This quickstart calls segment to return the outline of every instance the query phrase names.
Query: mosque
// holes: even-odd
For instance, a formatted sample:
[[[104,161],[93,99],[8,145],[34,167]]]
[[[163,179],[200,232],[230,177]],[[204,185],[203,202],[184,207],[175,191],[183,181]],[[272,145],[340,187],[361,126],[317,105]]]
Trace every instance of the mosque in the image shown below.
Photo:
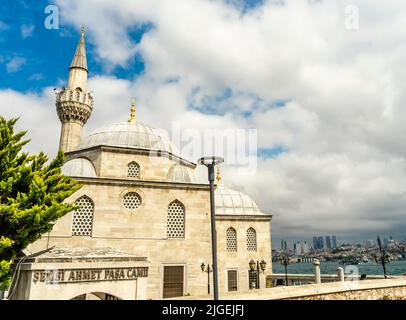
[[[136,120],[134,100],[131,104],[130,117],[119,123],[108,124],[87,136],[82,136],[82,129],[91,116],[94,107],[92,94],[87,89],[88,68],[87,64],[84,32],[83,30],[69,70],[68,86],[56,92],[56,111],[61,122],[60,147],[65,153],[67,160],[63,167],[63,173],[77,180],[84,186],[66,200],[76,204],[80,208],[58,220],[52,231],[28,247],[25,254],[37,253],[20,264],[21,279],[14,298],[19,299],[159,299],[203,295],[213,292],[211,267],[212,263],[209,186],[207,182],[199,183],[195,176],[196,164],[181,157],[167,136],[161,134],[157,129]],[[257,286],[264,287],[266,275],[272,273],[271,228],[272,215],[262,212],[250,196],[222,184],[218,172],[215,194],[219,287],[220,295],[225,292],[254,290]]]

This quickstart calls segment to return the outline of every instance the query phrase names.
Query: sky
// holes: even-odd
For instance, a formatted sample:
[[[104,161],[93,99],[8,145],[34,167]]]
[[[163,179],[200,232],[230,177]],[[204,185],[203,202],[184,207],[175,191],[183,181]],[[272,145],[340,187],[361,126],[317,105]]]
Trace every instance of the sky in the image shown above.
[[[12,1],[0,0],[0,21],[0,114],[6,117],[20,117],[18,129],[27,129],[31,141],[27,149],[31,152],[44,151],[53,157],[58,147],[60,124],[56,114],[54,89],[66,85],[69,65],[79,38],[81,26],[85,25],[90,90],[94,92],[95,104],[93,114],[84,129],[84,135],[109,123],[127,121],[131,95],[136,98],[137,120],[167,132],[174,140],[174,128],[181,131],[183,138],[194,137],[189,144],[198,152],[183,155],[194,163],[199,155],[208,155],[203,138],[206,133],[221,132],[244,135],[225,147],[226,161],[221,170],[223,183],[251,195],[263,212],[273,214],[272,233],[274,247],[279,247],[280,239],[310,241],[313,235],[336,235],[339,242],[373,240],[378,235],[406,239],[406,143],[404,139],[406,76],[406,2],[399,0],[266,0],[262,1],[226,0],[94,0]],[[241,146],[252,151],[235,160],[231,155]],[[57,10],[58,24],[49,25],[51,12]],[[173,141],[183,153],[188,140]],[[198,176],[203,183],[206,177],[203,168],[198,167]]]

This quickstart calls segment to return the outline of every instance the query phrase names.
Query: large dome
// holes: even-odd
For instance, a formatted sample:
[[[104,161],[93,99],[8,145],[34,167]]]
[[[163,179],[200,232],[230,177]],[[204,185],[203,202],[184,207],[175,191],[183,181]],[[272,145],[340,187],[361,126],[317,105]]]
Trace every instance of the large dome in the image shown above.
[[[240,192],[227,187],[222,184],[218,184],[215,190],[215,195],[216,215],[264,215],[256,204],[249,195]]]
[[[133,148],[140,148],[144,149],[166,151],[174,154],[178,154],[177,150],[172,144],[166,135],[160,132],[156,129],[138,122],[133,123],[125,122],[108,125],[102,128],[98,129],[89,135],[83,138],[77,149],[84,149],[96,146],[104,145],[105,146],[119,146]]]

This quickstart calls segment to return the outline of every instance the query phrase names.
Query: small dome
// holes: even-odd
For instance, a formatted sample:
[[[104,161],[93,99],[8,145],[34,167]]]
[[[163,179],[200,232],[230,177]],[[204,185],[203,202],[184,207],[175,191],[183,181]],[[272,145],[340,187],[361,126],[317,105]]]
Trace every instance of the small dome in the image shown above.
[[[83,138],[77,149],[84,149],[96,146],[104,145],[105,146],[119,146],[133,148],[139,148],[153,150],[166,151],[173,154],[179,154],[167,137],[156,129],[140,123],[138,122],[133,123],[125,122],[121,123],[112,124],[102,128],[98,129],[89,135]]]
[[[63,174],[67,176],[76,177],[95,177],[97,176],[93,165],[92,162],[87,159],[83,158],[78,158],[67,161],[61,168]]]
[[[215,195],[216,215],[263,215],[263,214],[258,207],[251,197],[241,192],[231,189],[227,187],[222,184],[218,184],[215,190]]]
[[[187,167],[180,165],[173,165],[170,169],[167,176],[167,181],[171,182],[188,183],[196,183],[196,180],[195,175],[193,170]]]

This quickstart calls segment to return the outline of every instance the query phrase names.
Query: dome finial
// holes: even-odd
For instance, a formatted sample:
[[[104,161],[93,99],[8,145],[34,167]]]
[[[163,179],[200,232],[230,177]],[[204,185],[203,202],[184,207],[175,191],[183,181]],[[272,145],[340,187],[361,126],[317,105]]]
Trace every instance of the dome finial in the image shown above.
[[[85,26],[86,25],[82,24],[81,31],[81,32],[83,36],[85,32]]]
[[[218,165],[217,168],[217,174],[216,179],[218,184],[220,184],[221,178],[220,169],[220,165]]]
[[[136,122],[135,117],[135,101],[134,97],[131,97],[131,104],[130,119],[127,121],[130,123],[134,123]]]

